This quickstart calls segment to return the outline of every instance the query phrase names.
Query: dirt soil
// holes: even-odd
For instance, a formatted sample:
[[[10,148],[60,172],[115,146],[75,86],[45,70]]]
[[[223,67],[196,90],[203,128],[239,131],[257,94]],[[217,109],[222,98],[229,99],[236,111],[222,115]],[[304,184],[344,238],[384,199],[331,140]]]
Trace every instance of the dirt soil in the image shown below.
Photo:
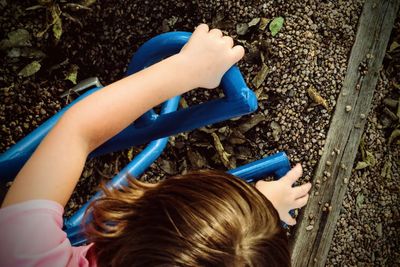
[[[228,169],[256,160],[279,151],[285,151],[290,157],[292,163],[301,162],[304,168],[303,181],[310,181],[321,154],[331,118],[346,72],[348,57],[355,38],[358,19],[363,5],[363,0],[253,1],[232,0],[154,1],[145,0],[127,1],[54,1],[48,0],[16,2],[8,0],[0,0],[0,41],[0,119],[1,128],[0,151],[4,151],[70,102],[72,98],[62,98],[61,94],[72,88],[75,73],[78,82],[86,78],[96,76],[106,85],[123,77],[131,57],[138,47],[151,37],[166,31],[182,30],[191,31],[198,24],[204,22],[221,29],[246,48],[246,56],[239,66],[249,86],[254,89],[259,97],[259,109],[254,114],[172,137],[164,153],[140,179],[151,182],[156,182],[168,176],[202,168]],[[399,265],[399,145],[394,141],[388,146],[389,135],[398,127],[397,119],[384,110],[384,106],[395,115],[398,104],[384,105],[384,99],[399,100],[398,58],[400,49],[396,48],[388,54],[380,79],[363,142],[357,162],[366,162],[365,155],[373,154],[375,162],[355,171],[349,182],[349,188],[337,226],[327,265],[354,266],[388,266]],[[88,160],[80,181],[66,209],[67,215],[71,214],[94,193],[100,180],[111,178],[140,151],[140,147]],[[262,26],[279,15],[284,18],[284,25],[277,35],[272,36],[268,26]],[[200,90],[184,96],[189,105],[203,101],[210,96]],[[12,44],[10,33],[19,33],[19,39]],[[217,138],[221,141],[224,151],[217,151]],[[222,152],[228,152],[229,161],[221,159]],[[400,40],[394,35],[391,42]]]

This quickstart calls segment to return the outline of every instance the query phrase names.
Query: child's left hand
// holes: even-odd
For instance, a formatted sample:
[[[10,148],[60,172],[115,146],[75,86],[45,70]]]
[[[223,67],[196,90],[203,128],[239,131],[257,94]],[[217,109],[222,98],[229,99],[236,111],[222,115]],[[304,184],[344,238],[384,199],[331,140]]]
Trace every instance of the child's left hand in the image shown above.
[[[299,186],[292,186],[302,175],[302,168],[300,164],[297,164],[293,169],[288,172],[285,176],[278,180],[274,181],[258,181],[256,184],[256,188],[270,200],[273,205],[278,212],[281,220],[289,225],[295,225],[296,221],[289,213],[290,210],[298,208],[301,208],[307,204],[309,196],[309,191],[311,188],[311,183],[307,183]]]

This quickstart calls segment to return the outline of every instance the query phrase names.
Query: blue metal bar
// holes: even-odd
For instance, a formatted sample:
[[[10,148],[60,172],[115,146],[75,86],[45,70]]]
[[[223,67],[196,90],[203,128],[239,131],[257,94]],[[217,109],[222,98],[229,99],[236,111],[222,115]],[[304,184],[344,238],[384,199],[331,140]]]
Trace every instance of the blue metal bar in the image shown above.
[[[134,177],[138,177],[160,156],[166,146],[168,142],[168,136],[163,138],[159,139],[152,142],[140,153],[118,174],[107,184],[107,188],[116,188],[122,185],[126,184],[126,180],[128,176]],[[84,215],[86,209],[89,205],[92,202],[96,199],[101,196],[101,192],[97,192],[94,196],[73,215],[68,219],[65,220],[64,225],[67,229],[73,227],[78,226],[81,222]],[[172,112],[177,109],[179,102],[179,97],[175,97],[162,106],[161,114],[164,114]]]
[[[284,152],[281,152],[276,154],[228,171],[229,173],[238,177],[249,183],[251,182],[255,182],[272,174],[277,175],[281,175],[287,173],[290,169],[290,163],[288,158]],[[136,177],[140,176],[143,171],[148,167],[149,163],[156,159],[160,154],[164,148],[167,142],[167,137],[154,142],[160,142],[159,146],[153,150],[153,148],[146,149],[127,166],[116,176],[112,180],[108,186],[115,188],[122,184],[125,184],[128,172],[131,176]],[[73,245],[79,245],[85,243],[86,240],[82,233],[81,224],[84,213],[89,203],[87,203],[76,213],[69,219],[65,221],[66,232],[70,241]],[[89,202],[102,195],[98,192]]]
[[[272,174],[278,179],[285,175],[290,169],[290,162],[287,156],[283,151],[278,153],[264,158],[231,170],[227,172],[238,177],[249,183],[255,182],[261,179],[263,179]]]
[[[223,98],[211,101],[173,112],[157,115],[151,110],[144,115],[136,122],[128,127],[116,136],[104,144],[91,154],[90,157],[101,155],[106,153],[118,151],[135,145],[149,142],[161,138],[222,121],[228,119],[250,113],[257,109],[257,100],[255,94],[247,87],[243,78],[238,68],[234,66],[223,76],[221,84],[225,94]],[[98,88],[88,92],[72,103],[63,109],[7,151],[0,155],[0,167],[1,179],[4,181],[11,181],[22,167],[44,137],[66,110],[78,101],[97,90]],[[179,52],[181,48],[187,41],[191,34],[186,32],[172,32],[159,35],[142,45],[131,61],[128,69],[127,74],[131,74],[148,66],[166,57]]]

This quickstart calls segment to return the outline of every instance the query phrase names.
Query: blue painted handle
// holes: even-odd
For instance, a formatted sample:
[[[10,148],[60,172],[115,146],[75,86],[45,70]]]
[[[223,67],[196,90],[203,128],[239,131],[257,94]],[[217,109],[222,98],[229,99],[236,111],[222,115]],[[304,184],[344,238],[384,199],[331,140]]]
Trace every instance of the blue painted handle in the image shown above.
[[[290,163],[288,158],[284,152],[281,152],[276,154],[228,171],[228,173],[239,177],[247,182],[255,182],[272,174],[279,178],[287,173],[290,169]],[[146,161],[146,169],[150,163],[159,156],[160,150],[154,152],[152,146],[149,146],[125,168],[120,173],[114,177],[108,186],[117,187],[126,182],[127,172],[135,177],[139,177],[145,169],[140,166],[142,161]],[[70,219],[66,220],[64,224],[67,235],[72,245],[76,246],[81,245],[86,242],[86,238],[82,233],[81,224],[84,213],[90,202],[102,195],[98,192],[95,196],[71,217]],[[153,142],[160,142],[158,148],[162,150],[165,146],[167,138]]]
[[[247,86],[238,68],[234,66],[226,72],[222,79],[221,85],[225,93],[225,97],[207,102],[184,109],[158,115],[152,110],[144,114],[140,119],[94,151],[89,157],[92,157],[128,148],[132,146],[145,143],[168,136],[250,113],[257,109],[257,100],[255,95]],[[11,181],[22,167],[44,137],[52,128],[64,112],[74,104],[100,88],[96,88],[86,93],[63,109],[0,156],[0,179],[4,182]],[[189,39],[191,33],[183,32],[173,32],[158,35],[141,46],[133,58],[127,71],[128,75],[140,70],[166,57],[179,52],[181,48]],[[180,98],[175,97],[170,101],[176,101]]]

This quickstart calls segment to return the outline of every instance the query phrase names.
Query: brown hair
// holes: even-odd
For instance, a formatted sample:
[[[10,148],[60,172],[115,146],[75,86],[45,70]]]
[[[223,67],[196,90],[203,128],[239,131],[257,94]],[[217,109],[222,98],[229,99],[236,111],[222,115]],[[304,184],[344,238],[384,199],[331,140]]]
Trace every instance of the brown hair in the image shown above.
[[[167,179],[157,184],[148,184],[132,179],[127,186],[117,190],[105,190],[105,195],[93,203],[89,209],[92,215],[92,221],[87,225],[86,232],[90,241],[94,243],[94,253],[99,267],[112,266],[290,266],[290,258],[286,234],[280,225],[279,215],[268,199],[253,187],[229,174],[213,171],[200,171]]]

